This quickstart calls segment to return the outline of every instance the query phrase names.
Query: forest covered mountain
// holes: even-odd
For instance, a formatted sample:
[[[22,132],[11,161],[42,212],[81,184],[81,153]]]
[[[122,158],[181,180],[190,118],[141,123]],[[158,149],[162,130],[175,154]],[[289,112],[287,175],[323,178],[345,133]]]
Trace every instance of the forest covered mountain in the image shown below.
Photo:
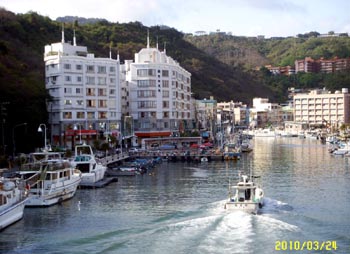
[[[162,26],[146,27],[139,22],[123,23],[112,23],[102,19],[90,20],[74,17],[61,17],[59,22],[33,12],[22,14],[15,14],[4,9],[0,9],[0,102],[3,107],[2,116],[5,132],[10,134],[16,124],[26,122],[28,129],[28,133],[36,133],[38,123],[47,122],[46,103],[48,97],[45,90],[44,65],[43,56],[44,46],[52,43],[61,41],[61,29],[64,24],[66,42],[73,39],[73,29],[76,33],[77,44],[87,46],[89,51],[99,57],[109,57],[109,50],[111,46],[113,58],[119,53],[121,61],[134,59],[134,54],[146,46],[148,29],[151,39],[151,46],[155,47],[157,41],[161,51],[166,44],[166,53],[192,74],[192,92],[196,99],[208,98],[212,96],[219,101],[241,101],[249,105],[254,97],[267,97],[273,102],[284,102],[287,97],[287,88],[291,86],[300,87],[326,87],[334,90],[343,87],[350,87],[349,73],[329,74],[301,74],[291,77],[284,77],[273,76],[264,69],[255,72],[254,67],[268,64],[279,65],[292,64],[294,60],[306,56],[317,57],[350,57],[350,41],[349,37],[333,38],[296,38],[262,39],[243,37],[228,36],[220,34],[197,36],[186,35],[172,28]],[[26,137],[37,140],[33,143],[30,139],[25,145],[29,147],[38,146],[38,137]],[[11,143],[11,137],[7,137],[7,143]]]

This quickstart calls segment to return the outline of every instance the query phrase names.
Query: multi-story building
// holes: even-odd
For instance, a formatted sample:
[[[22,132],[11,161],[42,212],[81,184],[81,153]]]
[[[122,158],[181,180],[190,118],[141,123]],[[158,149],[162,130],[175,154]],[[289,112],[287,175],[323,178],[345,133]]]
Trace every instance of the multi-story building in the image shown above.
[[[320,72],[325,73],[333,73],[337,71],[350,71],[350,58],[345,58],[339,59],[341,58],[336,57],[332,59],[325,59],[323,58],[315,60],[310,57],[306,57],[305,59],[295,61],[295,71],[296,73],[301,72],[307,72],[316,73]]]
[[[134,133],[139,139],[154,137],[164,137],[177,134],[184,131],[192,125],[191,106],[191,74],[183,68],[177,62],[167,55],[165,49],[161,52],[158,48],[150,48],[148,37],[147,47],[140,50],[140,52],[136,53],[134,61],[126,61],[124,66],[126,82],[125,86],[128,101],[125,105],[125,114],[131,116],[134,122]]]
[[[343,88],[341,92],[337,91],[334,93],[330,93],[329,91],[322,89],[313,90],[306,94],[296,94],[293,99],[294,103],[294,121],[299,122],[304,122],[310,125],[333,125],[339,126],[344,123],[346,124],[350,123],[350,95],[347,88]]]
[[[119,67],[120,69],[119,59],[111,59],[111,52],[109,58],[98,58],[87,51],[87,47],[83,46],[77,46],[75,36],[73,40],[73,45],[64,41],[64,33],[62,30],[62,41],[45,46],[44,60],[45,62],[45,79],[46,88],[52,99],[47,102],[47,108],[49,115],[49,122],[51,133],[51,142],[56,145],[57,144],[74,147],[75,142],[79,139],[86,142],[96,138],[96,135],[105,136],[112,134],[116,134],[120,131],[121,109],[120,94]]]
[[[251,118],[250,125],[252,127],[263,128],[267,126],[279,126],[283,124],[283,120],[282,107],[276,103],[269,103],[269,100],[266,98],[253,98],[253,108],[250,109],[250,115],[251,113],[250,120]]]
[[[211,99],[196,100],[195,105],[195,120],[198,125],[198,128],[202,137],[206,139],[214,140],[217,132],[217,128],[221,122],[221,118],[219,119],[218,120],[217,111],[217,102],[211,95]]]

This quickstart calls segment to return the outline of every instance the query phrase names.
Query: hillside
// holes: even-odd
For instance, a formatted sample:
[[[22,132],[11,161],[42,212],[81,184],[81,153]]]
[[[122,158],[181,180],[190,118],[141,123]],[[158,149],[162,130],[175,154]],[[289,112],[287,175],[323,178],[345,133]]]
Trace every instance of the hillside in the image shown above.
[[[215,34],[198,36],[186,35],[185,40],[219,60],[229,65],[242,66],[247,69],[253,69],[258,66],[263,66],[270,63],[274,66],[279,66],[294,65],[294,61],[298,59],[303,59],[308,56],[317,59],[322,58],[329,59],[336,56],[340,58],[350,57],[350,39],[348,36],[332,37],[314,37],[319,34],[316,32],[310,32],[310,33],[296,37],[263,39],[259,39],[255,37],[240,37],[219,33]]]

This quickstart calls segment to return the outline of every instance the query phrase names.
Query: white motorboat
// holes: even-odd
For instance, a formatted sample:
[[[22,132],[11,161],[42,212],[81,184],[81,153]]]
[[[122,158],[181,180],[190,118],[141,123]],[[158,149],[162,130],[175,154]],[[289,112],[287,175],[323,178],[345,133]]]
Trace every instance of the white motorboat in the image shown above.
[[[276,133],[275,130],[268,128],[264,128],[266,129],[259,129],[254,131],[254,137],[276,137]]]
[[[250,152],[254,149],[253,148],[249,140],[248,139],[244,139],[241,144],[241,151],[244,152]]]
[[[259,210],[263,206],[264,202],[264,194],[263,189],[254,182],[252,178],[258,178],[257,176],[239,175],[240,179],[236,186],[231,186],[229,183],[229,197],[225,204],[225,209],[230,210],[239,210],[244,211],[250,213],[257,214]]]
[[[43,152],[39,153],[32,153],[31,155],[32,161],[21,166],[19,173],[26,182],[27,186],[30,186],[29,192],[29,196],[26,202],[25,206],[50,206],[56,204],[73,197],[81,180],[82,175],[80,171],[71,166],[68,160],[62,159],[60,153],[48,152]]]
[[[103,179],[104,179],[107,167],[98,162],[97,161],[90,145],[84,144],[80,145],[75,146],[75,154],[74,159],[71,163],[74,167],[80,170],[82,174],[82,179],[80,185],[84,186],[85,185],[89,186],[94,184]]]
[[[344,143],[344,142],[340,143],[339,143],[337,148],[335,148],[332,150],[331,151],[333,155],[349,155],[350,153],[350,143],[348,142]]]
[[[201,162],[208,162],[208,158],[206,157],[201,157]]]
[[[5,228],[23,218],[23,214],[26,198],[27,200],[28,192],[25,187],[25,183],[19,179],[5,178],[1,177],[0,180],[0,230]]]

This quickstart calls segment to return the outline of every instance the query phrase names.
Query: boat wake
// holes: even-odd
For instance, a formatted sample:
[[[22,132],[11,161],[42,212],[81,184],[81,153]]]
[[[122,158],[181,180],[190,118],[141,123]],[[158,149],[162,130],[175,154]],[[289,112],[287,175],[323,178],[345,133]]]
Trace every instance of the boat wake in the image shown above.
[[[129,253],[139,253],[141,248],[143,253],[165,253],[170,251],[172,253],[269,253],[273,250],[274,244],[271,239],[277,239],[286,232],[298,232],[298,227],[273,217],[271,213],[264,214],[264,208],[262,213],[258,215],[254,215],[240,211],[228,211],[224,209],[225,200],[221,200],[215,202],[196,207],[187,211],[176,211],[152,221],[147,225],[125,229],[120,229],[115,231],[105,232],[102,237],[96,236],[96,239],[103,240],[104,251],[108,252]],[[268,199],[265,208],[269,211],[282,208],[287,205],[277,201]],[[89,250],[92,243],[90,238],[88,246],[81,246],[82,249]],[[265,245],[269,245],[273,249],[263,250],[260,248]],[[80,243],[85,242],[81,238]],[[265,236],[269,233],[269,237]]]

